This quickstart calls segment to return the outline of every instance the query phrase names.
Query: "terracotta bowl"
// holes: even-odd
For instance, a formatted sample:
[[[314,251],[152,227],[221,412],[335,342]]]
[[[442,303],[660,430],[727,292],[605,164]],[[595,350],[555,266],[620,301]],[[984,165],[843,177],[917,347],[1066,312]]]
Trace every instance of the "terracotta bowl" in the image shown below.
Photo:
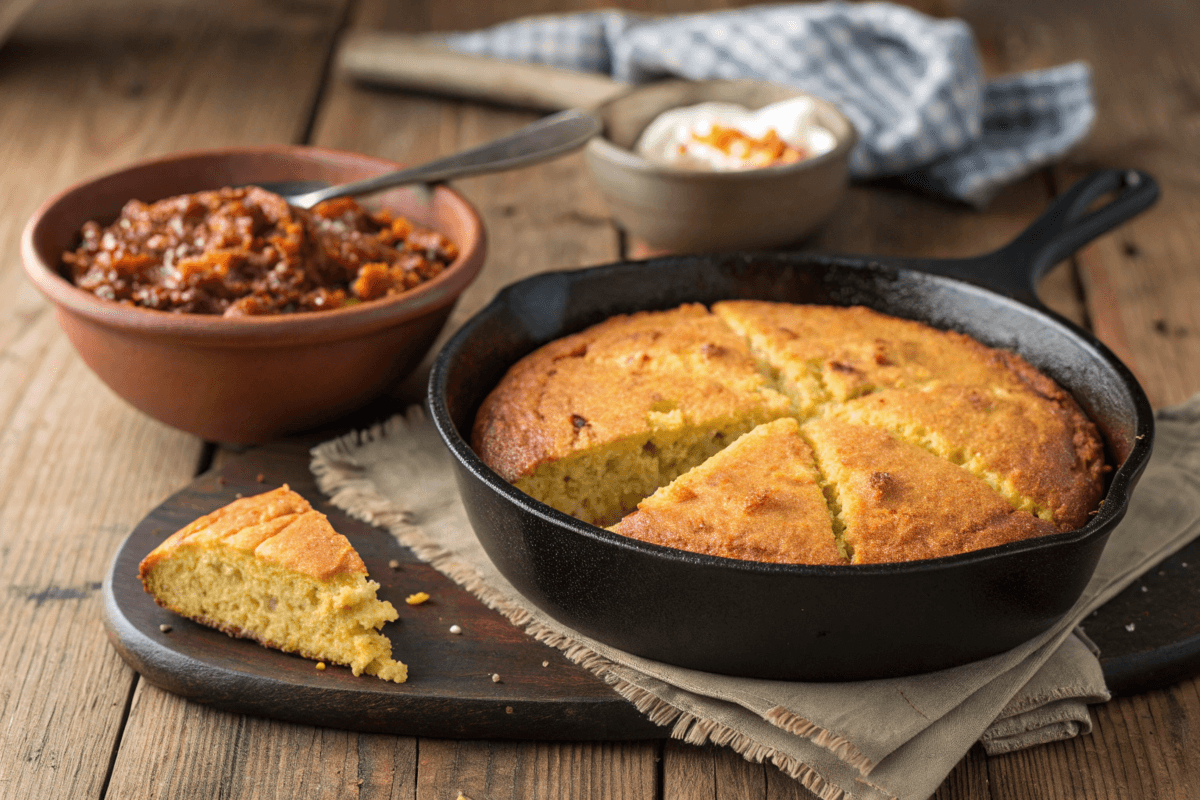
[[[648,84],[601,105],[597,110],[604,123],[604,134],[591,140],[586,149],[586,161],[617,222],[629,232],[656,247],[679,253],[693,253],[776,247],[797,242],[808,235],[836,209],[848,186],[848,155],[857,138],[853,125],[833,104],[794,88],[746,80],[718,80],[698,81],[670,80]],[[741,171],[701,171],[653,164],[632,151],[642,131],[660,114],[669,109],[711,101],[738,103],[752,110],[798,96],[807,96],[815,102],[815,119],[832,132],[837,143],[831,152],[789,165]]]
[[[458,297],[477,275],[485,256],[485,233],[478,212],[455,191],[438,186],[430,202],[411,189],[396,190],[367,199],[368,207],[384,207],[443,233],[460,247],[460,256],[438,277],[406,293],[337,310],[230,319],[207,315],[173,313],[113,303],[76,287],[59,272],[61,253],[76,246],[78,231],[88,219],[109,224],[129,198],[151,201],[182,193],[266,181],[317,179],[338,183],[398,169],[397,163],[362,155],[300,146],[271,146],[182,153],[140,163],[73,187],[46,202],[27,224],[22,237],[22,256],[27,276],[54,305],[59,322],[86,363],[122,398],[156,419],[209,440],[249,445],[319,424],[366,403],[416,367],[437,336]]]

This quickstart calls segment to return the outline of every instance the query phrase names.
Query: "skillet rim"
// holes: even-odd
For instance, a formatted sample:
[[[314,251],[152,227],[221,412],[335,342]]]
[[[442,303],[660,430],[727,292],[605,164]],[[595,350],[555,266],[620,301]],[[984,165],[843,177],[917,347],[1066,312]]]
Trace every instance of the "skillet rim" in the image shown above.
[[[1035,551],[1074,547],[1109,534],[1127,511],[1133,489],[1148,463],[1154,440],[1154,415],[1147,396],[1131,370],[1095,336],[1047,307],[1026,302],[949,272],[982,259],[922,259],[797,252],[754,251],[730,254],[674,255],[642,260],[617,261],[576,270],[553,270],[535,274],[504,286],[489,303],[461,326],[439,351],[430,374],[427,399],[434,425],[447,448],[476,479],[524,512],[602,544],[672,562],[765,575],[841,577],[851,575],[876,576],[934,572]],[[986,301],[1035,318],[1040,325],[1075,340],[1113,372],[1132,399],[1135,422],[1134,438],[1127,457],[1114,469],[1098,508],[1084,527],[937,558],[874,564],[819,565],[759,562],[690,552],[625,537],[568,515],[516,489],[482,461],[454,424],[445,399],[450,363],[474,332],[536,283],[566,280],[566,285],[607,272],[651,270],[666,263],[727,261],[738,258],[748,262],[764,259],[799,266],[821,266],[886,273],[901,277],[911,275],[976,295]],[[568,330],[538,343],[533,349],[573,332]],[[1100,431],[1111,456],[1115,448],[1107,435]],[[653,305],[608,315],[657,309]],[[941,330],[948,330],[925,319],[916,320]]]

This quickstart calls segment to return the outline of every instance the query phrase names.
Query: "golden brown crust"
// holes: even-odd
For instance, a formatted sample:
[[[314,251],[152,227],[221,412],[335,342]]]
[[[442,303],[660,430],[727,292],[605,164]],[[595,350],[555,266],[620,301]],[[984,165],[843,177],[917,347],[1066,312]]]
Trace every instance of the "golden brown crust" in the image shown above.
[[[836,503],[843,525],[842,537],[856,564],[897,562],[943,557],[1055,532],[1054,527],[1024,511],[1016,510],[988,485],[965,470],[914,445],[903,443],[885,431],[828,418],[808,421],[803,427],[823,474],[838,487]]]
[[[367,574],[365,565],[345,536],[336,532],[322,513],[313,510],[308,501],[285,486],[259,495],[239,499],[191,523],[169,537],[144,558],[139,567],[139,576],[144,582],[155,564],[181,546],[215,547],[219,545],[227,546],[322,581],[327,581],[340,574]]]
[[[810,448],[801,437],[796,419],[784,418],[757,427],[717,455],[644,500],[635,511],[610,529],[615,532],[655,544],[722,557],[777,563],[844,564],[848,561],[839,553]]]
[[[843,402],[884,387],[906,388],[920,386],[936,378],[950,378],[961,384],[1021,388],[1022,379],[1010,369],[1010,353],[989,348],[961,333],[938,330],[924,324],[883,314],[863,307],[808,306],[760,301],[728,301],[715,304],[712,310],[751,342],[752,347],[781,373],[782,378],[804,393],[813,393],[815,403],[831,400]]]
[[[690,423],[726,416],[756,414],[770,418],[786,411],[787,403],[760,373],[745,343],[702,306],[694,304],[663,312],[648,312],[614,317],[582,332],[552,342],[517,362],[481,406],[473,430],[473,447],[488,464],[510,483],[530,474],[543,462],[562,459],[582,450],[602,446],[648,430],[653,415],[679,412]],[[763,407],[778,407],[778,413],[762,414]]]
[[[1083,527],[1102,494],[1103,453],[1093,426],[1074,405],[1048,403],[1030,394],[938,382],[917,390],[887,389],[853,400],[829,412],[840,419],[887,429],[906,441],[920,444],[956,464],[964,464],[976,474],[986,474],[992,486],[1013,498],[1025,498],[1030,509],[1044,518],[1049,517],[1060,531]]]
[[[1106,469],[1100,434],[1069,395],[1017,354],[986,346],[965,335],[855,307],[807,306],[759,301],[728,301],[715,304],[710,314],[698,305],[612,318],[588,330],[548,344],[514,366],[480,409],[473,436],[477,452],[505,478],[536,494],[527,476],[549,474],[541,467],[577,453],[611,454],[614,441],[650,427],[649,414],[682,406],[694,414],[738,414],[767,396],[771,384],[792,398],[793,410],[818,453],[820,483],[831,502],[823,513],[859,563],[933,558],[1084,525],[1100,500]],[[748,512],[727,498],[752,493],[746,474],[784,467],[734,462],[732,446],[648,499],[612,530],[681,549],[759,560],[828,563],[828,552],[809,552],[793,541],[790,554],[752,539]],[[791,453],[793,472],[810,457],[780,442],[762,452]],[[706,526],[718,525],[726,532],[723,539]],[[770,423],[777,438],[786,426]]]

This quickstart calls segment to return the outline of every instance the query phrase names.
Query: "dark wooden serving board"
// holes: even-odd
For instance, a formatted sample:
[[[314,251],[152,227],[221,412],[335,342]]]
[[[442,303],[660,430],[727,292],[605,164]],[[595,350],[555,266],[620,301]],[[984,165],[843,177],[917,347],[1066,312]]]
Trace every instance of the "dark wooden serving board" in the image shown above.
[[[417,559],[387,532],[348,517],[325,501],[309,471],[309,455],[303,442],[284,442],[250,450],[202,476],[161,504],[132,531],[117,553],[103,588],[108,635],[119,653],[145,679],[166,690],[230,711],[330,727],[431,737],[566,740],[648,739],[666,736],[670,729],[655,726],[604,682],[553,649],[530,638],[443,575]],[[318,672],[313,661],[258,646],[188,621],[158,606],[144,591],[136,574],[140,560],[170,533],[241,495],[257,494],[285,483],[304,496],[350,539],[365,562],[370,576],[381,584],[380,597],[394,603],[401,618],[383,628],[393,643],[393,655],[409,665],[409,682],[397,685],[369,676],[354,677],[348,668],[331,666]],[[430,593],[432,599],[418,607],[405,604],[405,597],[420,590]],[[460,636],[448,632],[453,623],[462,627]],[[398,571],[388,567],[391,560],[401,562]]]
[[[581,740],[665,738],[670,729],[652,724],[601,680],[565,659],[558,651],[535,641],[398,544],[390,534],[346,516],[324,500],[309,471],[307,446],[301,442],[284,442],[250,450],[200,477],[159,506],[135,528],[118,551],[103,589],[109,637],[124,659],[148,681],[171,692],[230,711],[330,727],[431,737]],[[242,495],[255,494],[285,483],[307,498],[353,541],[385,598],[400,610],[400,621],[385,626],[396,656],[410,666],[410,681],[400,686],[334,666],[319,672],[312,661],[271,650],[192,623],[156,605],[136,577],[140,559],[173,531]],[[1110,689],[1119,694],[1133,694],[1165,685],[1200,672],[1200,549],[1199,540],[1168,559],[1085,621],[1086,632],[1102,649],[1101,661]],[[405,596],[425,590],[433,599],[415,608],[404,603]],[[463,628],[460,636],[448,632],[453,623]]]

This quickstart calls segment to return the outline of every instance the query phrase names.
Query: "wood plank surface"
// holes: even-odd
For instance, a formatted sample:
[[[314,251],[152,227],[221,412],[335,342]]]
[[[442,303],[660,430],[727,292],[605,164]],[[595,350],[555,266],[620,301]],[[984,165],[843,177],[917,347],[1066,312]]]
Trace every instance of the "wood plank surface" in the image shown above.
[[[300,4],[123,0],[116,3],[45,1],[23,20],[0,53],[0,162],[6,164],[0,208],[0,469],[0,704],[0,797],[375,797],[488,800],[511,797],[786,798],[812,796],[773,767],[747,763],[726,748],[696,748],[678,743],[582,744],[459,742],[349,733],[220,713],[139,683],[103,640],[96,591],[113,550],[138,519],[190,479],[207,453],[200,442],[141,416],[108,392],[74,355],[46,306],[20,273],[16,244],[22,223],[44,197],[72,182],[148,154],[211,145],[305,140],[413,162],[495,137],[533,119],[528,112],[359,88],[325,72],[347,2],[313,0]],[[1200,13],[1192,4],[1016,0],[911,0],[928,14],[964,16],[974,27],[990,74],[1088,59],[1095,71],[1100,113],[1092,138],[1060,167],[1009,187],[983,215],[884,185],[855,188],[833,222],[807,246],[822,250],[944,256],[969,255],[1001,245],[1030,221],[1051,195],[1096,166],[1142,166],[1163,182],[1163,200],[1155,211],[1093,245],[1046,278],[1041,295],[1053,308],[1086,325],[1133,366],[1157,406],[1177,402],[1200,388],[1200,280],[1192,255],[1200,244],[1200,60],[1194,44]],[[937,798],[1180,798],[1200,796],[1200,680],[1095,707],[1095,732],[1076,739],[990,759],[975,747],[938,790]],[[451,329],[513,279],[547,269],[596,264],[627,254],[577,155],[542,167],[457,184],[480,208],[492,238],[488,265],[455,311]],[[359,0],[353,7],[352,26],[412,32],[475,28],[524,14],[601,7],[592,1],[518,0],[461,2]],[[681,0],[639,0],[628,7],[664,13],[732,4]],[[421,397],[421,371],[392,397],[396,406]]]
[[[192,478],[203,443],[142,416],[103,387],[72,351],[47,306],[20,273],[18,238],[22,223],[47,196],[70,183],[140,157],[187,147],[290,140],[302,132],[340,13],[339,5],[309,4],[280,18],[260,4],[228,2],[196,5],[129,2],[118,15],[102,4],[50,4],[32,11],[0,53],[0,163],[5,164],[4,191],[0,193],[0,353],[0,530],[4,531],[0,563],[0,612],[5,620],[0,673],[0,797],[101,797],[137,677],[117,658],[102,632],[97,591],[113,552],[130,528],[168,493]]]
[[[648,743],[518,743],[421,739],[418,760],[416,800],[454,800],[460,793],[473,800],[541,800],[551,798],[594,798],[598,800],[651,800],[655,798],[657,745]]]
[[[140,156],[204,144],[288,139],[296,135],[323,63],[310,54],[314,31],[337,17],[316,4],[283,20],[280,40],[262,36],[268,18],[239,2],[196,6],[129,3],[127,14],[115,15],[102,4],[52,5],[33,10],[0,51],[0,160],[5,166],[4,191],[0,193],[0,444],[0,556],[0,613],[5,621],[0,640],[0,797],[99,797],[120,737],[135,676],[115,655],[101,631],[97,590],[113,551],[133,523],[195,471],[202,443],[136,413],[100,384],[75,355],[46,306],[20,273],[18,238],[23,222],[52,191]],[[299,96],[299,113],[281,114],[290,94]],[[254,113],[228,114],[225,106],[252,105]],[[249,92],[247,75],[258,75],[259,93]]]

